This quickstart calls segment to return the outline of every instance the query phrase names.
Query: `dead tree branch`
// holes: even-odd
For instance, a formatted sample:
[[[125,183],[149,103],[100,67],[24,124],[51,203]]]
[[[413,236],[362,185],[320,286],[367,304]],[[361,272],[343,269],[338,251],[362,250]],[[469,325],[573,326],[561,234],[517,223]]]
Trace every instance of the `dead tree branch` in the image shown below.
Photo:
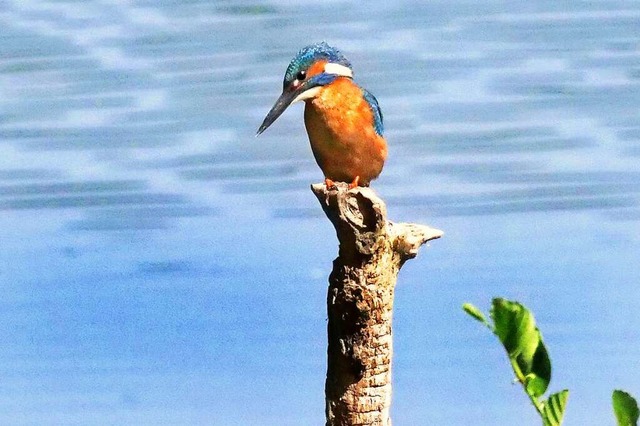
[[[394,290],[398,273],[405,261],[416,256],[420,247],[428,241],[439,238],[443,235],[442,231],[418,224],[402,223],[395,224],[387,221],[385,203],[369,188],[356,188],[349,191],[346,184],[337,184],[336,188],[329,189],[323,184],[316,184],[311,187],[327,216],[335,227],[339,243],[339,255],[334,261],[330,277],[327,301],[328,313],[328,365],[325,389],[326,405],[326,422],[327,426],[379,425],[390,426],[392,338],[392,325]]]

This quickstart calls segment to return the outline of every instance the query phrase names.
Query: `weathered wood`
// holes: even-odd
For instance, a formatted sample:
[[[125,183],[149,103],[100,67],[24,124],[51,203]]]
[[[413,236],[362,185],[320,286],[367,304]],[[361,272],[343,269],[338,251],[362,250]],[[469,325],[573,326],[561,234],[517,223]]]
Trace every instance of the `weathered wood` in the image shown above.
[[[339,242],[339,254],[333,263],[333,270],[330,276],[327,302],[328,312],[328,365],[325,389],[326,405],[326,426],[378,425],[390,426],[393,297],[398,272],[406,260],[413,258],[424,243],[442,236],[443,232],[423,225],[403,223],[395,224],[387,221],[385,203],[369,188],[359,187],[349,190],[346,184],[338,183],[335,188],[329,189],[323,184],[312,185],[312,189],[335,228]]]

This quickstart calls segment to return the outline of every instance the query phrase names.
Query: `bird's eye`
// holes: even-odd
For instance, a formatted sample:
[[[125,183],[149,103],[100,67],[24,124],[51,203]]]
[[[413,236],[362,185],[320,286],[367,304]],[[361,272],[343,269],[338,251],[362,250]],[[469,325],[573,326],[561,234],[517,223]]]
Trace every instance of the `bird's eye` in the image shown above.
[[[299,71],[296,76],[296,79],[299,81],[303,81],[305,79],[306,75],[306,71]]]

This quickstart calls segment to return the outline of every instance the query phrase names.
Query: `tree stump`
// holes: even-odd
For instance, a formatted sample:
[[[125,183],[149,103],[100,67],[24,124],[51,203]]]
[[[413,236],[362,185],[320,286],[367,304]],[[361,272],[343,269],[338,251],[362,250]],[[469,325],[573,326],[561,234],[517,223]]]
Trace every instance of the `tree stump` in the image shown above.
[[[359,187],[349,190],[347,184],[337,183],[336,187],[329,189],[323,184],[312,185],[312,190],[320,202],[325,213],[335,227],[339,243],[339,255],[334,261],[330,276],[327,300],[328,316],[328,362],[325,392],[327,426],[378,425],[390,426],[392,338],[392,321],[394,290],[398,273],[405,261],[416,256],[420,247],[428,241],[439,238],[443,235],[442,231],[417,224],[387,222],[385,203],[369,188]]]

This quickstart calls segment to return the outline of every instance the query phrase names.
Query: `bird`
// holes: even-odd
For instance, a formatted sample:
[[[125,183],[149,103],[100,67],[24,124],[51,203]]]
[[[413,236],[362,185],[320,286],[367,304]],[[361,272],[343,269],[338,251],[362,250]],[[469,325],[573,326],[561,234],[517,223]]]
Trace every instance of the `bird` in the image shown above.
[[[388,148],[384,135],[383,115],[377,100],[374,95],[354,82],[352,64],[340,51],[324,42],[319,42],[302,48],[288,65],[284,77],[282,92],[258,129],[256,136],[264,132],[294,102],[305,101],[304,121],[313,154],[317,163],[324,175],[326,188],[336,188],[335,182],[347,182],[350,189],[360,186],[367,186],[380,175],[387,157]]]

